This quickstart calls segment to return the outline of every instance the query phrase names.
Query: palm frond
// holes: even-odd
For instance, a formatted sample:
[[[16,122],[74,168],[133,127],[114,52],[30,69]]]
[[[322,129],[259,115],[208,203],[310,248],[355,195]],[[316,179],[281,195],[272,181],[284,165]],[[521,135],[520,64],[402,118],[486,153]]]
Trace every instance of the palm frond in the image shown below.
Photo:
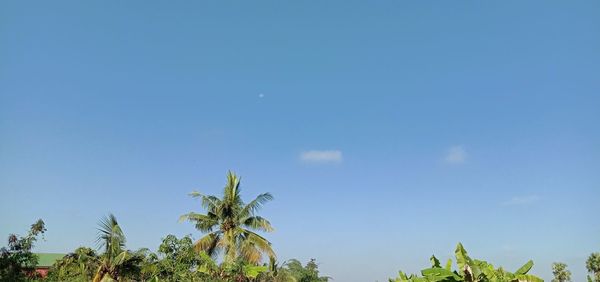
[[[98,236],[97,241],[100,247],[105,249],[105,252],[111,257],[112,257],[121,252],[125,245],[126,241],[125,235],[120,227],[116,218],[112,213],[100,220],[98,230],[99,232]]]
[[[222,203],[221,199],[215,196],[209,195],[205,195],[207,196],[202,196],[202,207],[206,209],[206,210],[210,212],[214,212],[219,209]]]
[[[273,196],[269,193],[264,193],[259,195],[253,200],[244,207],[241,213],[242,216],[249,216],[253,215],[267,202],[273,200]]]
[[[262,258],[262,252],[251,242],[246,241],[244,242],[243,242],[239,249],[240,257],[244,259],[243,260],[251,263],[252,264],[258,264],[261,262]]]
[[[276,258],[276,255],[271,246],[271,244],[268,240],[261,236],[251,231],[247,230],[243,230],[241,233],[242,238],[241,241],[240,252],[242,256],[250,261],[255,263],[259,262],[262,255],[262,253],[266,254],[270,257]],[[258,258],[258,260],[254,259]]]
[[[221,201],[218,197],[210,195],[206,195],[196,191],[194,191],[188,194],[194,198],[200,198],[202,207],[206,209],[208,211],[213,211],[217,209],[220,205]]]
[[[231,204],[236,203],[239,199],[239,195],[240,191],[239,187],[241,179],[234,173],[230,171],[229,171],[227,175],[227,184],[224,189],[224,200],[229,203]]]
[[[217,231],[208,234],[198,240],[194,244],[194,249],[198,252],[204,252],[210,256],[214,256],[219,250],[222,236],[221,232]]]
[[[268,220],[262,217],[258,216],[252,216],[243,220],[242,225],[248,228],[255,230],[267,232],[271,232],[275,230],[274,229]]]
[[[195,228],[203,232],[211,232],[216,225],[218,225],[218,218],[214,214],[210,213],[205,215],[192,212],[182,215],[178,221],[189,221],[195,223]]]
[[[113,263],[115,264],[113,265],[121,265],[128,260],[131,256],[131,254],[127,251],[122,251],[121,253],[116,256]]]

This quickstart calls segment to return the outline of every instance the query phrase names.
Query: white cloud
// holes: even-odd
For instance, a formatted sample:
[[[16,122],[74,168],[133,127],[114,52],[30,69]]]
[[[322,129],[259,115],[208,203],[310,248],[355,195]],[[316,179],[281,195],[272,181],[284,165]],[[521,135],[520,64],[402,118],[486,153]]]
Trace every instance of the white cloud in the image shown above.
[[[304,162],[311,163],[338,163],[342,162],[343,157],[342,156],[342,152],[338,150],[312,150],[308,151],[305,151],[300,154],[300,160]]]
[[[444,159],[445,162],[451,164],[461,164],[465,162],[467,157],[467,154],[463,146],[454,146],[450,148],[449,148]]]
[[[523,205],[528,205],[532,204],[536,202],[540,199],[540,197],[536,195],[531,195],[527,196],[520,196],[514,197],[509,200],[502,203],[502,205],[508,206]]]

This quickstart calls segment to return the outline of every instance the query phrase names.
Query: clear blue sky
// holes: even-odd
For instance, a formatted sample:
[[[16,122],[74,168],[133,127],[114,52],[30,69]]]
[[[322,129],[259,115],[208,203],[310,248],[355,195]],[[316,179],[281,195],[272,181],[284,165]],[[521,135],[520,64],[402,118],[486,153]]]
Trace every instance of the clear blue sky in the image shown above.
[[[199,203],[186,195],[193,190],[214,194],[220,193],[229,168],[241,174],[245,199],[269,190],[276,198],[262,210],[278,230],[268,236],[281,258],[318,259],[323,272],[343,282],[383,281],[401,269],[413,272],[427,265],[432,252],[446,259],[460,240],[473,255],[513,269],[530,258],[535,260],[534,272],[549,280],[553,260],[569,263],[575,282],[585,279],[584,259],[593,251],[600,251],[600,27],[600,1],[71,1],[6,1],[0,3],[0,237],[12,232],[24,233],[33,220],[42,217],[48,225],[46,240],[38,244],[37,251],[68,252],[81,245],[94,245],[98,219],[110,212],[116,214],[127,235],[129,248],[149,247],[155,249],[166,234],[200,236],[190,224],[176,222],[180,214],[200,210]]]

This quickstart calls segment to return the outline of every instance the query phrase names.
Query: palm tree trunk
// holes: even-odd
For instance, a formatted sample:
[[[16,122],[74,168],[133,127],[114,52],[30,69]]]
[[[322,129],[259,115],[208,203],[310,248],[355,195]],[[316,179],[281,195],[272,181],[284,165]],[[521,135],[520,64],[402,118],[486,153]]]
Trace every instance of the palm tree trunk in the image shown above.
[[[225,260],[228,263],[234,263],[236,258],[236,252],[235,239],[233,230],[229,230],[225,232],[224,237],[226,245],[226,249]]]

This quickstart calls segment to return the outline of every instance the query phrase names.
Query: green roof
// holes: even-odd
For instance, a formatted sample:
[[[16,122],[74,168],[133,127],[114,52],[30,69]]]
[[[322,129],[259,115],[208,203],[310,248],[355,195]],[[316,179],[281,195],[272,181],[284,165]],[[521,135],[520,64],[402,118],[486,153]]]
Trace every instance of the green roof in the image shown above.
[[[54,253],[36,253],[34,254],[38,256],[38,262],[37,267],[49,267],[53,265],[55,261],[62,259],[66,254]]]

